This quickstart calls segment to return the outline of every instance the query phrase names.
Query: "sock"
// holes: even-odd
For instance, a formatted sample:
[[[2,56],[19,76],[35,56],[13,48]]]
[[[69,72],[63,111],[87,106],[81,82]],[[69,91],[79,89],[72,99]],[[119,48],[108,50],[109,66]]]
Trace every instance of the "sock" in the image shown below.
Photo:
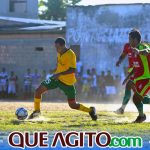
[[[143,103],[141,102],[137,104],[135,104],[138,110],[140,116],[141,116],[145,115],[143,113]]]
[[[34,110],[36,111],[40,111],[40,105],[41,99],[35,98],[34,99]]]
[[[130,99],[131,95],[131,90],[125,89],[125,93],[122,104],[122,108],[125,109],[126,106]]]
[[[80,105],[80,106],[78,110],[85,112],[90,112],[91,110],[91,108],[89,108],[81,104]]]
[[[124,109],[125,109],[126,105],[122,105],[121,108]]]
[[[149,97],[148,95],[144,97],[143,100],[143,104],[150,104],[150,95]]]

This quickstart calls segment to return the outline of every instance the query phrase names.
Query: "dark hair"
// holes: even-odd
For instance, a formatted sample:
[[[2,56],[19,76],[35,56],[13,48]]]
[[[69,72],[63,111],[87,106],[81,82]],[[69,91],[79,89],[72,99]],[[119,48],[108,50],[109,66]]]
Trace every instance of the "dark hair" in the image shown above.
[[[140,31],[136,29],[132,29],[129,34],[129,36],[133,39],[137,39],[139,43],[141,40],[141,35]]]
[[[61,46],[66,44],[66,42],[64,38],[60,37],[55,40],[55,44],[60,44]]]

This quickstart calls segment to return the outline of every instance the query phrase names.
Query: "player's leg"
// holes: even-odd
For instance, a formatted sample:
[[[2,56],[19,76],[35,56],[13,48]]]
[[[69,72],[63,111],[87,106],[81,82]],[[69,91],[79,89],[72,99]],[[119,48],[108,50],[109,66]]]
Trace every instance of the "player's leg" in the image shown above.
[[[146,120],[146,116],[143,111],[143,102],[142,104],[143,97],[141,96],[137,93],[136,92],[133,96],[133,101],[137,109],[139,114],[134,122],[135,123],[141,123]]]
[[[97,118],[96,109],[93,107],[87,107],[82,104],[81,104],[77,102],[76,101],[76,90],[74,86],[73,85],[71,86],[66,85],[60,82],[59,83],[59,87],[66,95],[68,99],[68,103],[70,107],[70,108],[78,110],[89,113],[90,117],[91,115],[92,120],[97,120]]]
[[[145,95],[147,96],[144,96],[143,100],[143,104],[150,104],[150,96],[149,95]]]
[[[45,86],[41,85],[35,90],[34,103],[34,110],[32,114],[30,115],[28,119],[32,119],[39,116],[41,114],[40,110],[40,106],[42,97],[42,94],[48,90]]]
[[[131,89],[129,85],[129,83],[126,84],[126,85],[124,97],[123,96],[122,106],[114,112],[117,114],[124,114],[124,109],[125,111],[126,106],[128,103],[131,97]]]
[[[58,85],[57,84],[58,81],[57,81],[53,79],[50,79],[43,81],[39,87],[35,90],[34,103],[34,109],[33,113],[29,116],[29,119],[32,119],[40,115],[40,105],[42,97],[42,94],[51,89],[53,89],[57,88]]]
[[[133,97],[133,101],[138,110],[139,114],[139,115],[135,121],[133,122],[137,123],[140,123],[146,120],[146,116],[143,112],[143,104],[150,104],[150,98],[147,96],[146,95],[148,92],[150,88],[150,80],[148,79],[142,79],[144,80],[140,80],[135,83],[136,90],[135,88],[134,91],[135,92]]]

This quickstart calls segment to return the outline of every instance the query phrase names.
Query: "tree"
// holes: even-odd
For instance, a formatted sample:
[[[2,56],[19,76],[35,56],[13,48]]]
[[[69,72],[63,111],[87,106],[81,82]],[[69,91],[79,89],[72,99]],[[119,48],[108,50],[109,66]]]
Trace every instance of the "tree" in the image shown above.
[[[82,0],[50,0],[44,1],[46,0],[40,0],[39,3],[39,8],[43,7],[47,8],[44,10],[43,9],[39,15],[40,18],[43,19],[61,20],[65,20],[66,16],[67,5],[74,5]]]

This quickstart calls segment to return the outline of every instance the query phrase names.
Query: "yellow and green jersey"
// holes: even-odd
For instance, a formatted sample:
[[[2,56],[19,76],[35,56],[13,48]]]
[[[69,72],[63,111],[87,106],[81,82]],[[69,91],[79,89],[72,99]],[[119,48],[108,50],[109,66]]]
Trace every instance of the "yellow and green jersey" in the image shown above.
[[[58,53],[57,58],[57,68],[55,72],[56,73],[58,73],[66,71],[70,68],[75,68],[76,70],[76,56],[74,52],[71,49],[67,50],[64,54],[60,55],[60,53]],[[67,85],[73,85],[76,81],[75,73],[70,73],[72,74],[62,75],[58,78],[61,82],[62,82]]]

